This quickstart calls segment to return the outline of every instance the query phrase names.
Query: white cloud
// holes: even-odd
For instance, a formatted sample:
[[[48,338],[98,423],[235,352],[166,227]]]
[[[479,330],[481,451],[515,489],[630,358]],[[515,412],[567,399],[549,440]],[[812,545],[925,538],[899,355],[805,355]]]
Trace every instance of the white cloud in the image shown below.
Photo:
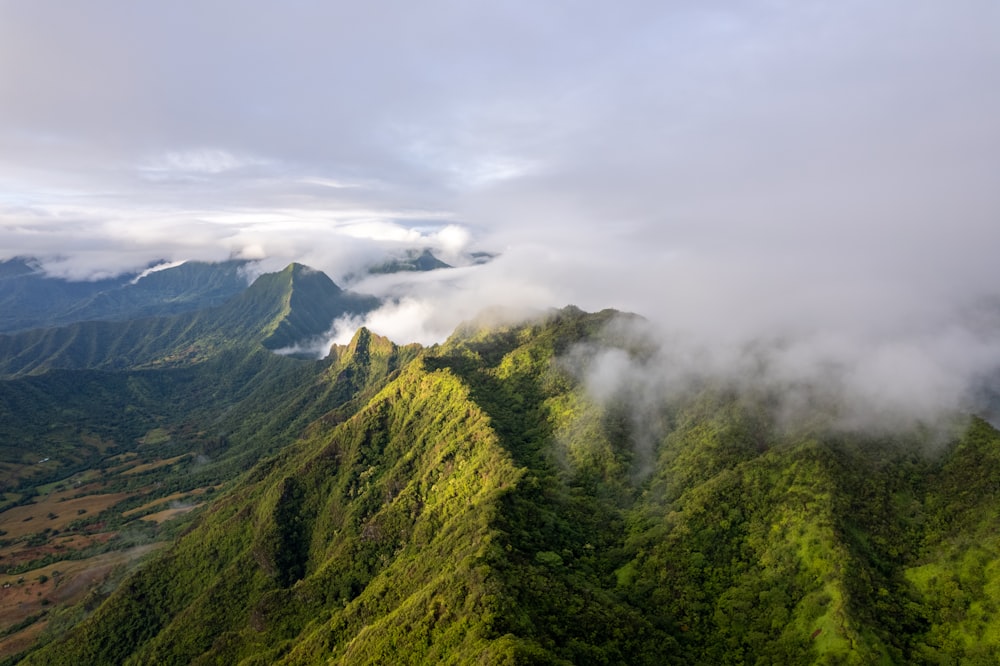
[[[555,3],[424,3],[386,13],[376,4],[354,6],[347,21],[338,3],[211,3],[181,10],[169,2],[131,8],[114,0],[77,12],[52,12],[41,3],[0,4],[0,247],[6,255],[40,255],[48,270],[78,279],[143,268],[157,260],[261,257],[260,271],[297,259],[341,279],[388,252],[430,246],[451,264],[464,266],[472,249],[503,253],[489,264],[433,274],[366,278],[355,285],[392,300],[372,321],[402,339],[432,340],[488,305],[614,307],[641,312],[675,335],[701,364],[736,364],[749,340],[785,341],[774,372],[843,365],[840,379],[863,395],[928,405],[907,386],[927,386],[924,398],[952,393],[998,360],[975,318],[1000,284],[995,248],[999,247],[1000,92],[994,82],[1000,65],[999,5],[991,0],[711,4],[697,2]]]
[[[342,227],[342,233],[357,238],[364,238],[378,241],[413,242],[419,241],[422,237],[420,232],[395,222],[379,219],[362,219],[349,222]]]
[[[362,187],[361,183],[347,181],[343,181],[330,178],[314,177],[302,178],[303,183],[334,189],[350,189]]]
[[[432,344],[441,338],[442,331],[435,327],[436,308],[434,304],[413,298],[404,298],[398,301],[390,303],[365,317],[349,317],[336,321],[330,343],[343,344],[349,343],[357,329],[363,325],[378,334],[402,343],[415,342],[426,344]]]
[[[214,175],[251,166],[266,165],[267,161],[259,158],[239,157],[223,149],[213,149],[203,148],[194,150],[178,151],[170,151],[147,162],[140,167],[141,171],[154,175],[174,174],[185,175]]]
[[[182,265],[187,262],[184,259],[179,261],[169,262],[163,262],[146,269],[139,273],[131,282],[131,284],[136,284],[142,279],[153,273]]]
[[[437,231],[429,234],[428,239],[430,245],[437,251],[438,257],[447,263],[454,265],[462,262],[473,240],[472,232],[467,228],[456,224],[449,224]]]

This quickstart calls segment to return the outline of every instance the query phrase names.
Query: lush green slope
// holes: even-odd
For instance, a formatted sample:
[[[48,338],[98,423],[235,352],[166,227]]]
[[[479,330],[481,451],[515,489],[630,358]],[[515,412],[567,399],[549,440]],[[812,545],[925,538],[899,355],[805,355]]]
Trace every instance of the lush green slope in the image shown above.
[[[1000,440],[995,430],[983,421],[976,420],[928,481],[925,508],[927,526],[916,558],[906,561],[903,573],[921,601],[927,630],[916,648],[914,660],[929,663],[993,664],[1000,662],[1000,515]]]
[[[262,457],[282,449],[312,420],[366,393],[369,397],[418,350],[413,347],[401,348],[362,329],[350,346],[338,349],[337,358],[313,362],[274,354],[260,347],[233,346],[204,361],[192,365],[127,372],[61,370],[0,382],[0,545],[0,575],[18,596],[31,593],[26,606],[7,595],[0,600],[0,656],[14,655],[26,646],[21,636],[44,628],[43,642],[57,637],[108,594],[122,574],[108,571],[103,563],[129,557],[128,548],[174,537],[192,514],[178,518],[156,518],[179,505],[184,512],[219,488],[226,487]],[[51,571],[65,571],[52,590]],[[76,610],[63,607],[80,599],[84,599]],[[107,583],[94,584],[107,575]]]
[[[548,410],[537,398],[584,400],[572,387],[537,372],[550,361],[554,344],[569,344],[563,337],[600,324],[570,312],[564,330],[558,325],[516,355],[503,354],[531,331],[509,330],[498,337],[458,341],[412,362],[357,413],[343,421],[337,411],[313,424],[306,438],[254,472],[255,480],[230,494],[205,515],[200,525],[98,612],[87,627],[37,658],[49,663],[71,660],[176,663],[250,661],[312,663],[336,654],[353,663],[490,662],[525,659],[556,662],[603,659],[659,663],[660,649],[672,639],[663,627],[636,612],[613,593],[612,562],[599,553],[616,540],[622,478],[599,484],[611,500],[604,502],[563,480],[543,451]],[[386,347],[362,333],[350,349],[339,351],[336,366]],[[623,454],[606,441],[598,447],[617,471],[628,473]],[[520,404],[507,403],[513,390],[529,392]],[[158,610],[153,617],[145,610],[153,598]],[[578,613],[566,615],[564,604],[576,605]]]
[[[400,347],[361,328],[349,346],[335,347],[333,355],[324,361],[307,361],[279,355],[251,345],[233,345],[202,362],[183,366],[121,372],[82,370],[59,370],[0,382],[0,469],[6,473],[0,481],[0,491],[62,478],[93,465],[113,452],[133,450],[140,437],[152,428],[164,428],[173,433],[177,453],[197,452],[204,461],[190,475],[190,487],[226,481],[252,466],[263,455],[277,451],[312,421],[347,402],[367,400],[396,371],[415,356],[419,346]],[[46,457],[44,466],[36,462]]]
[[[303,445],[258,470],[258,481],[218,502],[199,528],[130,583],[130,594],[118,594],[98,612],[90,626],[42,658],[44,663],[60,663],[60,658],[122,664],[132,653],[132,663],[188,663],[206,652],[211,663],[260,653],[261,664],[273,661],[289,652],[292,638],[307,630],[316,639],[298,644],[300,652],[329,634],[317,626],[333,607],[341,612],[352,601],[355,616],[365,608],[358,598],[399,548],[398,540],[415,537],[414,548],[431,544],[454,512],[477,495],[492,492],[462,477],[460,487],[450,488],[453,474],[438,472],[432,477],[410,479],[406,469],[454,458],[459,448],[465,461],[472,443],[448,436],[453,429],[467,431],[473,406],[448,396],[448,389],[462,391],[453,379],[411,373],[397,381],[394,392],[382,395],[368,408],[333,431],[318,429]],[[422,567],[399,581],[422,582],[428,574],[442,575],[446,562],[437,561],[422,547],[421,556],[409,564]],[[455,526],[466,548],[478,549],[486,530],[463,517]],[[496,486],[515,473],[494,447],[480,452],[497,470]],[[418,426],[427,433],[422,447],[394,436],[397,430]],[[415,408],[425,415],[415,424],[407,414]],[[387,448],[392,454],[393,465],[381,465]],[[342,566],[323,566],[328,556]],[[376,423],[387,430],[373,438]],[[285,590],[308,573],[308,580]],[[458,500],[453,508],[444,500],[450,497]],[[343,620],[354,625],[363,617]],[[103,636],[113,626],[115,637]],[[206,547],[216,554],[206,558]]]
[[[87,368],[120,369],[182,364],[206,359],[223,349],[238,344],[261,344],[272,349],[283,347],[299,340],[324,333],[338,315],[368,311],[376,305],[375,299],[346,292],[340,289],[324,274],[293,263],[282,272],[262,275],[247,289],[221,306],[173,316],[131,320],[124,322],[90,321],[59,328],[51,328],[0,336],[0,376],[35,374],[56,368],[71,369]]]
[[[302,437],[262,462],[206,510],[175,546],[143,568],[76,630],[25,659],[26,664],[130,663],[135,664],[489,663],[629,664],[996,663],[1000,658],[1000,541],[1000,433],[975,419],[950,444],[933,450],[919,433],[871,440],[776,424],[771,397],[705,385],[663,401],[626,393],[597,404],[584,388],[587,359],[611,346],[641,364],[646,349],[613,325],[621,316],[609,311],[590,315],[569,307],[532,323],[515,326],[466,325],[446,344],[422,351],[398,347],[362,329],[348,347],[338,348],[309,381],[299,378],[279,409],[264,409],[281,391],[273,387],[248,393],[218,425],[242,442],[284,441],[302,428]]]

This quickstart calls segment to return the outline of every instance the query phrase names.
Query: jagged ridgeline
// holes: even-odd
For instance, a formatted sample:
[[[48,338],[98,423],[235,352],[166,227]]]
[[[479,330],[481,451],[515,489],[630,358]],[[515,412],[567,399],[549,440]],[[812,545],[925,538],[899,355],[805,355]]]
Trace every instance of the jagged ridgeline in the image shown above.
[[[260,454],[282,446],[289,432],[353,396],[354,382],[319,380],[325,365],[279,355],[267,351],[326,332],[337,316],[362,313],[376,306],[378,300],[339,289],[326,275],[295,263],[278,273],[266,274],[222,305],[177,315],[120,321],[91,321],[0,336],[0,472],[0,490],[14,491],[42,481],[65,479],[76,472],[112,463],[110,452],[132,452],[150,429],[167,430],[176,444],[174,454],[209,453],[214,465],[236,471],[251,465]],[[206,482],[227,481],[222,469],[206,475]],[[47,458],[45,466],[34,464]]]
[[[331,408],[300,429],[301,437],[260,463],[207,507],[176,542],[136,572],[80,625],[25,659],[24,664],[469,664],[997,663],[1000,653],[1000,559],[1000,435],[975,418],[955,441],[929,455],[919,437],[871,440],[777,428],[768,398],[705,385],[665,400],[643,399],[643,415],[627,392],[596,403],[584,388],[589,354],[611,346],[642,364],[649,347],[623,332],[632,319],[611,311],[589,314],[568,308],[519,325],[464,325],[447,343],[429,349],[401,348],[365,330],[327,359],[322,382]],[[648,440],[653,422],[651,449],[637,448],[640,424]],[[298,393],[295,409],[306,409],[309,393]]]
[[[127,369],[161,367],[205,360],[226,348],[242,344],[260,344],[269,349],[278,349],[326,331],[337,316],[367,312],[377,306],[377,299],[342,290],[323,273],[299,264],[291,264],[281,272],[262,275],[249,287],[219,306],[170,316],[133,319],[126,321],[84,321],[61,327],[38,329],[0,336],[0,376],[35,374],[54,368],[71,369]]]

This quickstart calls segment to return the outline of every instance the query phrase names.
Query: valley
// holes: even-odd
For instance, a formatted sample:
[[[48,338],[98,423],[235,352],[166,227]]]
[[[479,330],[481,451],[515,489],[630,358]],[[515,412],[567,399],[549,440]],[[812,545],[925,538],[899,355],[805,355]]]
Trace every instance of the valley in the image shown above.
[[[1000,596],[994,583],[1000,557],[1000,433],[974,415],[953,414],[946,437],[918,426],[888,434],[838,431],[815,419],[790,420],[773,388],[706,379],[671,393],[638,393],[634,384],[596,392],[591,378],[610,357],[644,368],[654,350],[639,317],[608,310],[589,314],[571,306],[505,322],[497,313],[465,324],[440,346],[399,345],[364,328],[319,360],[277,355],[268,348],[280,330],[294,336],[325,331],[341,297],[313,272],[294,266],[257,282],[229,303],[172,319],[111,324],[138,334],[135,367],[114,367],[122,335],[70,339],[59,351],[42,344],[23,371],[0,380],[0,461],[4,471],[0,512],[0,663],[55,664],[571,663],[694,664],[748,663],[827,664],[990,662],[1000,655]],[[66,351],[87,338],[90,362]],[[179,345],[200,345],[203,354],[178,357]]]
[[[0,2],[0,666],[997,666],[1000,662],[1000,43],[1000,2],[770,2],[133,2]]]
[[[4,493],[0,523],[0,659],[19,654],[47,631],[53,633],[71,617],[74,605],[95,606],[148,554],[167,544],[179,527],[167,524],[196,510],[217,488],[210,486],[170,492],[165,489],[182,487],[187,467],[193,463],[193,453],[161,458],[155,443],[168,444],[162,428],[149,432],[124,453],[113,453],[124,448],[110,443],[103,447],[106,457],[90,458],[89,467],[68,477],[33,485],[22,481],[15,492]],[[12,465],[7,468],[13,477],[31,479],[31,470]],[[57,463],[51,459],[27,467]]]

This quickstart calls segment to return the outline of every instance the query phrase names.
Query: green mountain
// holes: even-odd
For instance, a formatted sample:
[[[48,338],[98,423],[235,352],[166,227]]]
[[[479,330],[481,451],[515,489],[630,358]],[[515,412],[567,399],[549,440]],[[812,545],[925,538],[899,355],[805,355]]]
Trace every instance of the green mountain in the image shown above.
[[[282,272],[262,275],[249,287],[222,305],[172,316],[137,319],[122,322],[87,321],[56,328],[39,329],[0,336],[0,376],[11,377],[44,372],[51,369],[121,369],[164,366],[203,360],[233,344],[259,344],[269,349],[278,349],[326,332],[336,317],[346,314],[359,314],[377,307],[377,299],[340,290],[325,274],[293,263]]]
[[[967,419],[949,444],[935,446],[924,433],[864,439],[777,420],[772,395],[708,384],[669,398],[627,393],[597,403],[586,390],[587,366],[605,349],[643,364],[649,350],[622,332],[622,314],[565,309],[520,325],[467,324],[446,343],[430,348],[400,347],[364,329],[323,361],[309,362],[269,355],[291,368],[280,382],[252,372],[256,387],[218,386],[220,394],[243,389],[213,421],[212,400],[188,396],[172,409],[229,449],[269,454],[226,485],[163,550],[129,576],[114,593],[78,607],[72,624],[42,635],[42,646],[24,657],[23,664],[419,664],[747,664],[997,663],[1000,658],[1000,434],[980,419]],[[310,274],[292,266],[252,291],[270,310],[242,301],[246,324],[234,327],[272,341],[289,315],[270,296]],[[182,395],[185,382],[210,391],[211,380],[195,378],[205,363],[144,371],[153,378],[188,372],[177,384],[158,378],[162,400]]]
[[[165,316],[219,305],[247,288],[247,281],[244,272],[247,262],[234,260],[220,263],[191,262],[152,272],[144,276],[130,275],[93,281],[73,281],[45,276],[35,260],[15,258],[0,262],[0,332],[8,333],[94,320],[121,321],[143,317]]]
[[[267,349],[324,332],[335,317],[346,312],[362,312],[375,304],[375,300],[340,290],[325,275],[294,264],[280,273],[262,276],[249,288],[223,306],[175,316],[118,322],[88,322],[0,337],[1,365],[7,377],[0,381],[0,489],[19,497],[39,486],[110,465],[116,455],[141,453],[148,458],[195,455],[201,462],[186,474],[181,485],[192,489],[225,481],[253,465],[262,454],[274,452],[287,443],[286,426],[302,425],[354,396],[351,382],[335,382],[324,375],[330,364],[276,355]],[[169,432],[170,447],[141,448],[149,432]]]

